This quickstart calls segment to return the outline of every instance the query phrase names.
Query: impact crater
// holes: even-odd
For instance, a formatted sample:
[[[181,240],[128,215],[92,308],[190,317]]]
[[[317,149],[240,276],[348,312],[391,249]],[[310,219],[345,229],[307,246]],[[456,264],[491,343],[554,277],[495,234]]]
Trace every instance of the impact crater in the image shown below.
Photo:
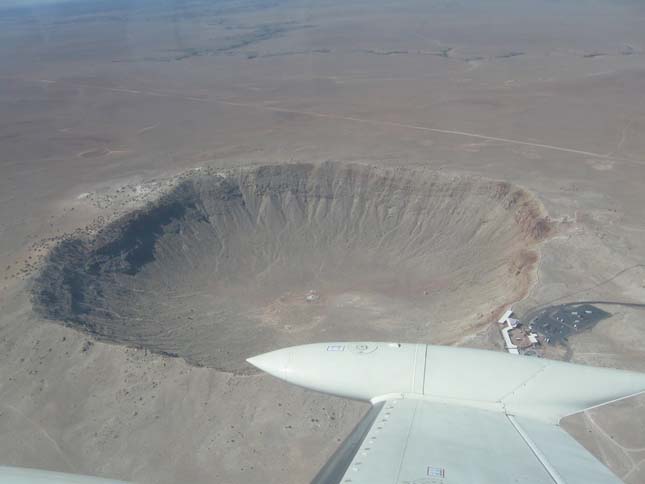
[[[286,346],[326,340],[387,340],[454,343],[482,328],[502,307],[524,296],[533,279],[539,243],[549,236],[553,228],[540,202],[528,192],[507,182],[423,170],[391,169],[355,164],[324,163],[259,166],[217,173],[206,170],[185,177],[153,203],[113,222],[93,237],[68,239],[52,250],[33,287],[34,308],[40,315],[89,333],[100,340],[141,347],[186,359],[189,363],[237,373],[248,371],[245,357]]]

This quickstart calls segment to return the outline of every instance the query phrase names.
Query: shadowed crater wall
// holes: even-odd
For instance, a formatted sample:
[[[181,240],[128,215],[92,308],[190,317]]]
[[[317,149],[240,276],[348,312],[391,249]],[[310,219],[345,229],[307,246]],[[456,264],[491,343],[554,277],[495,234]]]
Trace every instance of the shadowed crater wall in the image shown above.
[[[245,357],[288,345],[339,339],[455,342],[489,322],[493,312],[522,296],[531,283],[537,258],[536,245],[550,234],[551,226],[540,205],[528,192],[504,182],[434,172],[328,163],[253,167],[220,174],[205,172],[187,177],[155,202],[112,223],[91,239],[70,239],[53,249],[33,288],[34,308],[39,314],[87,332],[102,340],[138,346],[185,358],[188,362],[234,372],[246,371]]]

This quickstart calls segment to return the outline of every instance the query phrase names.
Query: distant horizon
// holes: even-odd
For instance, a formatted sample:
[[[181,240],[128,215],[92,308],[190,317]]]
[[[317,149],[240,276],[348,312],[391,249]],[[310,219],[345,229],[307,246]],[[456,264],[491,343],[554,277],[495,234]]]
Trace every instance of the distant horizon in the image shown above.
[[[0,0],[0,8],[9,7],[25,7],[47,5],[52,5],[58,3],[67,3],[75,1],[94,1],[92,0]]]
[[[103,0],[0,0],[0,9],[5,8],[33,7],[44,6],[51,6],[57,4],[94,2],[98,3]],[[569,0],[573,3],[580,5],[586,3],[629,4],[633,3],[640,4],[639,0]],[[553,3],[557,0],[533,0],[537,2],[543,2],[547,4]],[[508,1],[511,3],[518,3],[516,2]]]
[[[17,10],[22,9],[27,9],[45,7],[52,7],[57,5],[70,4],[68,3],[96,2],[100,0],[0,0],[0,10],[15,9]]]

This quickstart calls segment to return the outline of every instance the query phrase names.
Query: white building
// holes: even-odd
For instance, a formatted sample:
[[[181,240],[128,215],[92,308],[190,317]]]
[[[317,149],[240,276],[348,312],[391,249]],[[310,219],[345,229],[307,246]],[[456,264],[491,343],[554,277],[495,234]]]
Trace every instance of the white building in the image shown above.
[[[513,315],[513,313],[512,309],[510,309],[506,311],[498,321],[499,324],[505,324],[509,318]]]

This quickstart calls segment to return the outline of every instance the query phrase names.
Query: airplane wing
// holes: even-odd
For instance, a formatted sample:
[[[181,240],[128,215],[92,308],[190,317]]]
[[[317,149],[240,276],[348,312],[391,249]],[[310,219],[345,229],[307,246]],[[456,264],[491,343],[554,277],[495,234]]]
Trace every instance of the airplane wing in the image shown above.
[[[126,482],[81,475],[47,471],[36,469],[14,467],[4,466],[0,466],[0,483],[5,484],[127,484]]]
[[[394,399],[376,404],[313,480],[312,484],[376,484],[380,483],[427,484],[620,484],[621,480],[616,477],[579,444],[557,425],[524,418],[518,418],[487,410],[414,399]]]
[[[579,365],[481,350],[414,344],[367,342],[334,342],[291,347],[250,358],[250,363],[277,377],[299,386],[334,395],[371,402],[373,407],[314,479],[313,484],[618,484],[622,481],[614,475],[559,426],[560,420],[565,416],[645,392],[645,374]]]

